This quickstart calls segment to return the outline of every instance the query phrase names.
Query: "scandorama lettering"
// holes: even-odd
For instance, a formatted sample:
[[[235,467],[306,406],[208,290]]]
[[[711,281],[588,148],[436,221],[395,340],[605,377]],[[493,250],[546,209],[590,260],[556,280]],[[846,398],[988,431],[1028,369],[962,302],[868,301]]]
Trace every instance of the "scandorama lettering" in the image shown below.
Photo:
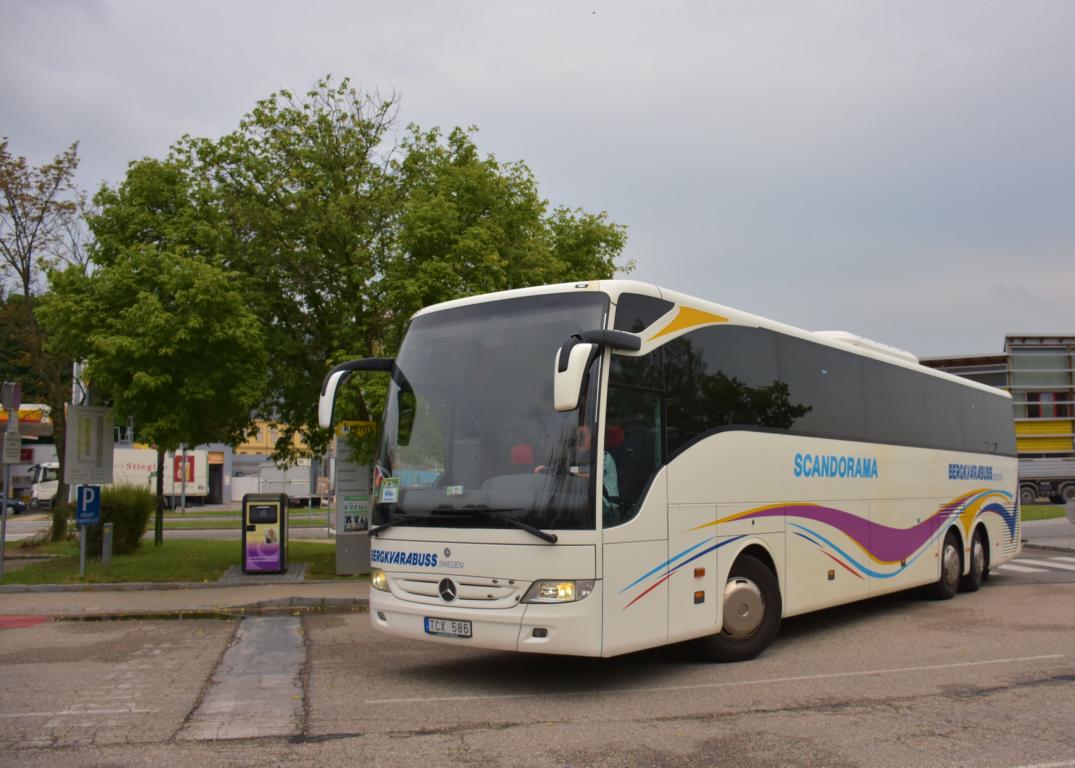
[[[797,453],[794,458],[794,477],[857,478],[878,478],[878,459],[848,456],[822,455]]]
[[[398,565],[433,568],[438,566],[438,555],[434,553],[391,551],[376,549],[371,551],[371,563],[377,563],[389,565]]]

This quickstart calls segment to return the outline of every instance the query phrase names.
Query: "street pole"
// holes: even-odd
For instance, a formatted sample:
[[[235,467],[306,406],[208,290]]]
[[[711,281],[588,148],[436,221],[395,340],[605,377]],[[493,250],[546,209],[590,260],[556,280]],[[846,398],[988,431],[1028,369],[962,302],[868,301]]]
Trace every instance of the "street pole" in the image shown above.
[[[8,497],[8,490],[10,482],[10,465],[6,463],[3,466],[4,482],[2,494],[2,505],[0,509],[2,516],[0,516],[0,581],[4,576],[4,569],[6,541],[6,528]]]
[[[84,578],[85,574],[86,560],[86,525],[79,525],[80,557],[80,579]]]
[[[3,489],[0,498],[0,581],[4,575],[4,563],[6,543],[6,523],[8,512],[8,499],[11,492],[11,465],[18,462],[20,458],[21,439],[19,429],[19,410],[22,395],[20,383],[14,382],[4,382],[0,391],[0,405],[8,415],[6,433],[4,437],[3,454],[0,458],[3,465]]]
[[[182,479],[181,502],[181,514],[185,514],[186,510],[186,499],[187,477],[187,449],[184,443],[182,450]]]

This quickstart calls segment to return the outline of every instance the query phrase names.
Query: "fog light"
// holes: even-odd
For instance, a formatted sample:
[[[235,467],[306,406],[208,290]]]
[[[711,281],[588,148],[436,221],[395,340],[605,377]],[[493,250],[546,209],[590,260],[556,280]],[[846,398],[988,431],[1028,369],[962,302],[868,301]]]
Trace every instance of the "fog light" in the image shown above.
[[[548,632],[547,628],[534,628],[531,635],[535,638],[548,638]]]

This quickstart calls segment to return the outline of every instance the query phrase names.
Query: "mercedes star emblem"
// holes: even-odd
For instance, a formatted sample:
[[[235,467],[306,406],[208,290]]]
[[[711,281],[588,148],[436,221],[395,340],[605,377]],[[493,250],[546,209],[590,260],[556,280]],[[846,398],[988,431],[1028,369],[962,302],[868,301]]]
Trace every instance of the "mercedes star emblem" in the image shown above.
[[[443,600],[447,602],[454,600],[457,594],[457,587],[451,579],[445,578],[440,581],[439,586],[439,593]]]

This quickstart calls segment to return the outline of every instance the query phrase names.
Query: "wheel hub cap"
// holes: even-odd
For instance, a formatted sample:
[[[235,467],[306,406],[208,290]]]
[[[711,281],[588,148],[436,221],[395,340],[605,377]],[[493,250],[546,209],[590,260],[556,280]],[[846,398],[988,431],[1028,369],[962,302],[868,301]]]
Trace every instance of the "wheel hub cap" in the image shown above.
[[[746,578],[736,577],[728,581],[725,590],[722,634],[735,639],[746,639],[755,633],[761,625],[765,610],[765,602],[760,590],[754,582]]]
[[[958,582],[960,574],[960,567],[959,554],[957,548],[951,544],[945,547],[943,559],[944,578],[947,583],[954,588]]]

